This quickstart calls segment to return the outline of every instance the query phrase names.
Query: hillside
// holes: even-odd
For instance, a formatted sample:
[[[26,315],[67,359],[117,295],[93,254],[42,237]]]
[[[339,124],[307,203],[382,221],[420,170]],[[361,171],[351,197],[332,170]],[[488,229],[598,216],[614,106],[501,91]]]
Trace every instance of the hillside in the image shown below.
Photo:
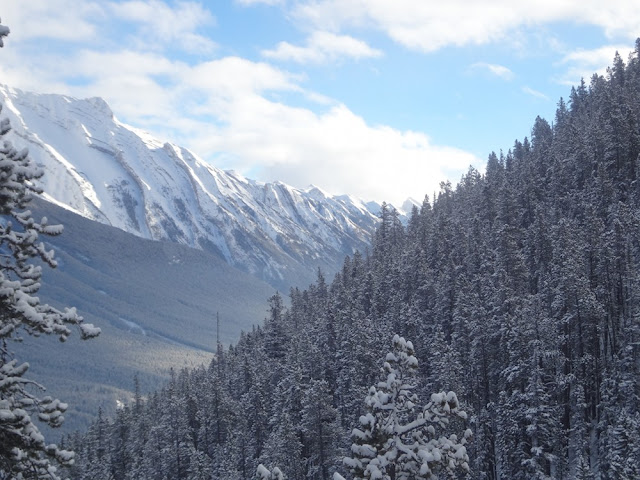
[[[33,203],[36,215],[64,225],[64,235],[43,239],[57,252],[58,269],[45,269],[40,296],[43,301],[58,306],[75,306],[82,316],[104,330],[101,338],[88,345],[71,339],[63,352],[56,341],[40,339],[11,347],[18,357],[32,359],[31,374],[51,389],[50,393],[71,403],[64,431],[81,428],[102,408],[105,413],[113,413],[117,403],[130,397],[136,373],[144,390],[156,388],[168,379],[169,368],[208,362],[216,344],[216,315],[220,318],[220,341],[225,344],[237,341],[242,330],[247,331],[264,319],[268,298],[278,290],[285,292],[293,285],[307,285],[316,278],[318,268],[332,276],[346,255],[367,247],[376,221],[374,202],[366,205],[346,195],[333,198],[314,186],[302,191],[281,183],[263,184],[208,165],[184,148],[158,141],[146,133],[120,123],[102,99],[80,100],[60,95],[38,95],[0,86],[3,115],[10,119],[12,129],[7,136],[18,148],[28,147],[30,157],[45,173],[41,180],[44,196]]]
[[[73,474],[91,471],[90,459],[102,448],[109,452],[116,479],[129,474],[192,478],[253,479],[258,465],[279,466],[288,478],[329,478],[335,471],[356,479],[378,452],[370,444],[390,453],[369,475],[391,479],[401,468],[418,478],[417,470],[434,458],[411,457],[412,445],[423,439],[411,435],[412,430],[383,425],[369,435],[377,413],[389,396],[371,396],[386,383],[378,383],[381,361],[396,363],[395,355],[384,356],[395,332],[414,342],[418,372],[412,392],[425,399],[435,392],[454,390],[468,414],[466,426],[474,432],[468,447],[472,479],[640,479],[640,187],[640,39],[627,65],[618,55],[605,77],[594,74],[590,82],[572,89],[568,101],[560,100],[553,124],[536,117],[530,136],[516,142],[506,154],[490,154],[484,175],[472,168],[457,186],[445,184],[435,199],[414,210],[406,229],[392,212],[384,209],[370,257],[352,256],[331,284],[321,279],[304,291],[293,290],[288,310],[274,300],[265,327],[248,334],[212,362],[209,369],[183,370],[162,391],[121,411],[113,421],[100,420],[72,445],[81,453]],[[389,414],[402,423],[420,422],[406,403]],[[107,432],[138,432],[106,447]],[[357,460],[349,473],[342,458],[359,456]],[[436,432],[448,427],[434,424]]]
[[[238,340],[241,330],[249,330],[267,314],[267,298],[276,292],[273,287],[231,267],[216,255],[169,242],[145,240],[112,227],[89,220],[47,202],[37,201],[33,206],[36,217],[45,216],[52,222],[62,223],[66,229],[61,236],[44,238],[48,247],[56,249],[57,269],[45,269],[39,297],[42,301],[60,307],[73,304],[87,321],[99,325],[103,333],[95,340],[83,342],[72,336],[63,346],[56,338],[25,339],[23,343],[9,346],[21,358],[28,358],[31,364],[30,375],[49,387],[49,393],[67,401],[71,406],[64,427],[66,432],[81,428],[96,416],[99,406],[106,413],[115,411],[116,403],[130,398],[135,374],[145,391],[158,387],[169,378],[169,369],[209,362],[216,345],[216,314],[220,319],[220,341],[227,344]]]

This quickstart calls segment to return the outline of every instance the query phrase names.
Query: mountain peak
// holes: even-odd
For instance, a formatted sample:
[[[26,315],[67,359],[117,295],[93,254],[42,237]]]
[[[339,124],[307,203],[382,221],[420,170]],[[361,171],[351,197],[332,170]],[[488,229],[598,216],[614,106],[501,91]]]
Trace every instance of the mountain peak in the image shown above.
[[[303,190],[313,198],[320,200],[324,200],[328,198],[331,198],[331,195],[325,191],[318,187],[312,184]]]
[[[98,111],[111,118],[114,118],[114,114],[110,107],[105,100],[101,97],[91,97],[85,101],[92,106]]]
[[[403,203],[399,210],[401,210],[404,215],[410,215],[412,211],[414,206],[418,208],[422,207],[420,203],[416,200],[410,197],[403,202]]]

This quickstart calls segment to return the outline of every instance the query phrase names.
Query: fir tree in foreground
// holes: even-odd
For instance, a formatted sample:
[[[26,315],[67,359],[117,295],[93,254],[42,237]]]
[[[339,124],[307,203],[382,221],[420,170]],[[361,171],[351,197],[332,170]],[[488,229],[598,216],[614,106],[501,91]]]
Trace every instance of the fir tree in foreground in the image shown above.
[[[440,472],[454,477],[456,468],[469,471],[468,458],[465,446],[472,433],[468,429],[460,436],[453,434],[446,435],[443,431],[448,427],[450,417],[456,416],[466,420],[467,414],[461,410],[455,392],[431,394],[431,401],[423,407],[419,407],[415,374],[418,367],[412,344],[396,334],[393,339],[394,350],[387,355],[383,367],[384,380],[371,387],[365,400],[366,412],[360,419],[360,427],[353,430],[354,443],[351,448],[353,455],[344,461],[354,475],[354,480],[376,479],[389,480],[435,479]]]
[[[22,341],[21,334],[25,333],[32,338],[44,334],[57,335],[63,342],[71,333],[69,325],[77,326],[83,339],[97,336],[101,331],[89,324],[84,324],[73,308],[61,311],[40,302],[35,295],[40,288],[41,268],[39,261],[52,267],[56,265],[53,252],[45,250],[44,244],[38,241],[39,235],[59,235],[62,231],[61,225],[48,225],[46,219],[36,222],[27,208],[31,193],[42,193],[33,182],[43,175],[30,160],[26,150],[18,151],[7,140],[0,147],[0,479],[58,479],[56,464],[69,465],[73,460],[74,454],[53,444],[47,444],[32,416],[43,423],[56,428],[62,423],[67,405],[48,396],[38,397],[34,392],[44,388],[24,377],[30,364],[19,363],[10,350],[10,341]],[[0,122],[0,139],[10,131],[9,121],[3,118]],[[9,29],[0,24],[0,46],[4,46],[1,38],[9,34]]]

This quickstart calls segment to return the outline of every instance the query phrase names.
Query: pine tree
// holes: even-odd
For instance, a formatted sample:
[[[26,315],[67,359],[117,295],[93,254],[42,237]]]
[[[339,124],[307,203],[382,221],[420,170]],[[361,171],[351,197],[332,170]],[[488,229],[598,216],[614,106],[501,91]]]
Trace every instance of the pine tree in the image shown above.
[[[175,388],[176,408],[187,413],[171,436],[168,390],[153,395],[144,407],[149,425],[140,470],[128,473],[129,478],[161,478],[173,475],[165,461],[175,457],[175,438],[198,438],[183,454],[189,461],[182,474],[207,476],[206,459],[212,460],[211,477],[222,480],[254,479],[258,464],[279,466],[290,480],[318,477],[340,480],[347,470],[329,462],[335,456],[348,454],[352,442],[339,432],[357,426],[348,463],[356,478],[417,478],[466,476],[460,465],[468,447],[473,478],[491,480],[638,478],[640,416],[640,220],[640,169],[637,121],[640,117],[640,39],[627,67],[617,58],[609,78],[595,76],[589,88],[584,83],[572,90],[569,103],[560,102],[554,126],[536,118],[530,141],[516,141],[511,152],[490,156],[485,175],[471,169],[455,189],[447,183],[431,205],[426,199],[420,212],[414,211],[405,233],[388,206],[370,255],[353,254],[330,285],[322,276],[306,291],[292,290],[289,311],[275,298],[265,326],[244,334],[208,371],[200,369]],[[454,394],[437,393],[424,409],[417,400],[422,394],[444,388],[445,383],[464,399],[475,441],[446,434],[451,413],[461,409]],[[392,326],[419,342],[420,352],[399,338],[385,365],[382,381],[376,379],[378,355]],[[92,441],[85,441],[72,478],[91,478]],[[99,453],[111,471],[118,444],[109,444]],[[105,438],[113,438],[118,421],[105,425]],[[131,445],[136,433],[125,436],[131,453],[140,449]]]
[[[274,463],[280,466],[282,470],[286,472],[288,480],[303,480],[305,477],[305,463],[302,454],[303,447],[295,428],[287,414],[283,414],[278,426],[273,430],[271,435],[267,441],[262,455],[265,463]]]
[[[24,377],[30,365],[18,362],[9,348],[9,340],[22,340],[21,335],[26,334],[35,337],[42,334],[57,335],[63,342],[71,333],[69,325],[77,326],[83,339],[97,336],[101,331],[89,324],[83,324],[82,319],[73,308],[62,311],[41,303],[36,294],[39,289],[42,270],[38,260],[51,267],[56,267],[53,251],[47,251],[43,243],[38,241],[40,235],[57,235],[62,233],[62,225],[47,225],[46,218],[36,221],[27,207],[32,194],[42,192],[34,183],[44,174],[31,162],[26,149],[18,151],[6,140],[0,147],[0,477],[57,478],[55,463],[70,464],[74,453],[60,448],[54,444],[47,444],[37,425],[32,420],[32,415],[49,426],[56,427],[62,423],[67,405],[48,396],[40,398],[27,389],[27,385],[38,385]],[[0,137],[4,137],[10,130],[9,119],[1,119],[0,124]],[[0,46],[10,30],[0,24]]]
[[[307,456],[308,460],[308,469],[307,478],[321,480],[329,478],[329,473],[336,463],[337,456],[336,447],[340,430],[337,412],[332,404],[332,396],[330,392],[328,382],[324,380],[311,381],[302,402],[302,426],[305,437],[305,442],[308,446]]]
[[[433,394],[429,403],[419,409],[416,393],[415,374],[418,364],[412,344],[396,334],[393,339],[393,351],[387,355],[382,370],[384,379],[370,389],[365,401],[367,413],[359,418],[362,429],[353,429],[352,456],[344,459],[354,476],[354,480],[372,479],[387,480],[434,479],[440,470],[452,475],[457,468],[468,470],[468,457],[465,446],[472,433],[468,430],[459,438],[456,434],[447,435],[443,432],[437,437],[437,430],[444,430],[448,425],[450,415],[465,419],[467,414],[460,409],[457,397],[454,392]]]

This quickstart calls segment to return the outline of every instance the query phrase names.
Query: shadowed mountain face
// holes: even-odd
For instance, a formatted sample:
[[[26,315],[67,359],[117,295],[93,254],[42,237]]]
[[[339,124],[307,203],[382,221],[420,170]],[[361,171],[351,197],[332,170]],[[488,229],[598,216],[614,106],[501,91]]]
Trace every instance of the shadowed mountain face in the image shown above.
[[[45,266],[39,296],[42,301],[59,307],[75,306],[84,318],[102,329],[103,333],[96,339],[84,342],[74,335],[64,344],[53,338],[24,336],[24,342],[9,345],[19,360],[28,360],[31,366],[29,375],[48,387],[49,393],[70,404],[64,431],[81,428],[95,416],[99,407],[112,413],[117,402],[128,399],[133,388],[133,378],[137,373],[143,392],[156,388],[168,378],[170,368],[178,369],[209,362],[216,345],[216,314],[220,319],[220,340],[224,343],[236,342],[242,330],[249,330],[267,316],[267,298],[276,292],[272,286],[232,267],[212,253],[168,242],[145,240],[117,229],[82,217],[39,199],[33,205],[36,218],[46,216],[51,224],[62,223],[66,227],[59,237],[42,237],[48,248],[55,248],[58,266],[55,270]]]
[[[45,269],[40,296],[56,304],[76,306],[83,316],[94,316],[97,324],[107,322],[122,330],[202,350],[215,351],[216,311],[221,315],[220,340],[224,343],[236,341],[242,329],[246,330],[262,320],[267,310],[266,299],[276,291],[270,285],[230,266],[214,254],[174,243],[145,240],[114,228],[91,221],[48,203],[37,200],[34,210],[36,216],[46,215],[50,223],[61,223],[65,227],[62,235],[55,237],[42,237],[46,244],[55,250],[58,267],[54,269]]]
[[[10,139],[18,146],[27,146],[33,160],[45,170],[43,185],[46,199],[88,218],[115,227],[143,238],[173,242],[216,254],[231,265],[284,290],[293,284],[307,284],[314,279],[317,268],[329,273],[337,271],[345,255],[366,248],[378,218],[373,213],[379,206],[364,203],[348,196],[331,197],[313,186],[303,191],[280,183],[262,183],[247,179],[233,172],[223,171],[209,165],[184,148],[152,138],[149,134],[120,123],[103,100],[98,98],[79,100],[59,95],[36,95],[0,86],[0,99],[6,106],[2,113],[10,118],[13,129]]]

